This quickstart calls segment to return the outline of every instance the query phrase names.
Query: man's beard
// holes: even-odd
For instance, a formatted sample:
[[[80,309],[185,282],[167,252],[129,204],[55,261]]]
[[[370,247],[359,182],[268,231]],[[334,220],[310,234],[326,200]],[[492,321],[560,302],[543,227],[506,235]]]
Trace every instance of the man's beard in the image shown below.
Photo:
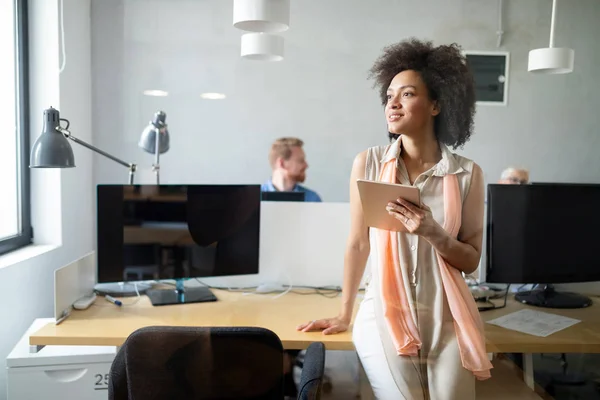
[[[302,183],[305,181],[306,177],[305,171],[301,173],[295,174],[290,174],[290,176],[289,177],[298,183]]]

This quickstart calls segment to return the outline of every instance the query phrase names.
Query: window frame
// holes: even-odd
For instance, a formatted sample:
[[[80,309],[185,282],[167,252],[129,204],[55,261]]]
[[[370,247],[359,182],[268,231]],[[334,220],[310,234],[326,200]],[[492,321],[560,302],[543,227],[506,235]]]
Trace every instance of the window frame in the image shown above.
[[[17,140],[18,162],[17,168],[18,180],[18,188],[20,220],[20,233],[14,236],[0,240],[0,255],[4,254],[28,245],[32,243],[33,231],[31,224],[30,181],[29,158],[30,145],[29,106],[29,78],[28,35],[28,7],[27,0],[14,0],[16,13],[15,36],[16,59],[15,70],[17,78],[16,92],[17,104],[17,122],[18,136]]]
[[[497,106],[508,106],[509,85],[510,81],[509,77],[510,71],[510,52],[506,51],[486,51],[470,50],[466,50],[461,53],[466,57],[470,55],[475,56],[481,56],[504,57],[504,67],[505,69],[503,87],[503,97],[502,101],[488,101],[476,100],[476,105]]]

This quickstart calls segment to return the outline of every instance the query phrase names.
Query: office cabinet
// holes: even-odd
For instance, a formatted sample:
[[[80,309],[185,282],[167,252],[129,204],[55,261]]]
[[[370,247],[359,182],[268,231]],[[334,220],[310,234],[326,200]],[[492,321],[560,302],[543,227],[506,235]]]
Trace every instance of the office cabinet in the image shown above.
[[[6,359],[7,371],[7,400],[20,400],[39,399],[52,400],[56,399],[103,400],[108,399],[108,374],[117,350],[116,346],[47,346],[35,353],[30,352],[29,335],[49,323],[53,323],[54,318],[36,319]]]

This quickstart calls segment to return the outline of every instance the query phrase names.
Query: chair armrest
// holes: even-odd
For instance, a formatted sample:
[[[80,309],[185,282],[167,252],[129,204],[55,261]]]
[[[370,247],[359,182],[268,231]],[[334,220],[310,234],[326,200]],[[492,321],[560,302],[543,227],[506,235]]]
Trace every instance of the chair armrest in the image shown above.
[[[319,342],[314,342],[308,347],[304,356],[304,360],[300,382],[299,389],[298,399],[303,400],[315,400],[320,398],[324,373],[325,359],[325,347],[323,343]]]

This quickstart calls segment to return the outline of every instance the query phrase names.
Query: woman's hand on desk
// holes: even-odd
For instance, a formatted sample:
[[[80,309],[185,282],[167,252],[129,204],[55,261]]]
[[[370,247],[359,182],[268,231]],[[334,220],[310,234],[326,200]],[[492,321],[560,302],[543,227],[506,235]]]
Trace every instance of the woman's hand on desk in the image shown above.
[[[326,319],[314,320],[304,324],[299,325],[296,329],[300,331],[307,332],[322,330],[324,335],[331,334],[340,333],[345,331],[349,329],[350,322],[340,318],[336,317],[337,318],[330,318]]]

